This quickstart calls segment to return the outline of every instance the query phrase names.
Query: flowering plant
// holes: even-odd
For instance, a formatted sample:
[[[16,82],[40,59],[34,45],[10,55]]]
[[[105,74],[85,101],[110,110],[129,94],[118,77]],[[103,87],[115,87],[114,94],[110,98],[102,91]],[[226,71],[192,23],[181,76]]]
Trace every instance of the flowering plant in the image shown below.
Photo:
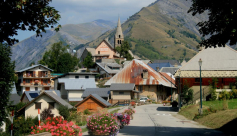
[[[116,113],[114,113],[114,116],[118,116],[122,115],[123,117],[122,123],[123,122],[125,122],[126,125],[130,124],[130,115],[126,114]]]
[[[56,117],[52,118],[48,117],[46,120],[46,124],[44,124],[40,126],[36,126],[36,125],[31,127],[32,131],[31,134],[35,134],[45,132],[50,132],[52,136],[64,136],[73,135],[82,136],[82,131],[80,127],[76,125],[72,122],[68,122],[65,120],[63,120],[61,116],[60,117]]]
[[[131,116],[132,114],[136,112],[135,110],[131,109],[127,109],[122,113],[125,113]]]
[[[104,135],[109,134],[118,135],[116,134],[120,131],[119,130],[118,124],[116,116],[113,116],[113,114],[108,114],[109,113],[105,114],[95,114],[91,116],[87,119],[87,127],[89,130],[91,132],[95,134],[100,134]]]

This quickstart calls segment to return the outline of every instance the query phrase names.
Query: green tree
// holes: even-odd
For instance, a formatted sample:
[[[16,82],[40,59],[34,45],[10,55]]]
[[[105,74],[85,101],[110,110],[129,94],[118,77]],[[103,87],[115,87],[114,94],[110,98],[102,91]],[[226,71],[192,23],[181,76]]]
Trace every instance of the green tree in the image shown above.
[[[48,65],[49,68],[53,69],[55,73],[65,73],[74,71],[76,66],[78,66],[79,60],[76,56],[72,56],[71,54],[67,52],[67,47],[62,44],[62,42],[57,42],[59,43],[54,43],[49,51],[46,51],[42,59],[37,63],[44,65]]]
[[[235,0],[192,0],[192,4],[188,12],[189,13],[191,12],[194,17],[197,14],[204,14],[202,13],[207,12],[210,18],[206,21],[198,22],[197,26],[200,27],[199,31],[202,36],[209,36],[210,34],[210,37],[204,40],[199,44],[202,46],[213,46],[215,47],[216,45],[221,46],[225,46],[225,44],[229,42],[231,46],[237,43],[237,14],[237,9],[236,4],[237,6],[237,1]]]
[[[15,66],[14,62],[11,62],[11,57],[10,59],[11,53],[11,47],[6,44],[4,44],[0,43],[0,79],[0,108],[1,106],[0,115],[0,126],[2,125],[2,121],[7,117],[7,108],[6,110],[9,101],[9,97],[10,93],[12,90],[12,86],[16,78],[15,77],[15,72],[14,70]]]
[[[91,68],[94,64],[92,55],[89,51],[86,57],[83,62],[83,65],[87,68]]]
[[[53,0],[4,0],[6,1],[1,1],[0,6],[0,14],[2,15],[0,19],[0,32],[1,30],[0,37],[0,41],[1,43],[5,41],[6,42],[10,45],[11,45],[19,41],[16,39],[12,37],[16,35],[17,35],[17,30],[23,30],[34,31],[36,32],[36,36],[42,36],[40,32],[46,32],[45,28],[51,27],[52,29],[57,24],[60,17],[57,10],[56,11],[53,7],[49,6],[49,3]],[[59,24],[55,29],[57,32],[61,26]]]
[[[132,60],[133,59],[130,53],[129,52],[130,48],[131,50],[130,45],[128,41],[123,41],[121,45],[121,46],[116,47],[116,51],[120,54],[120,57],[123,57],[127,59],[128,60]]]
[[[183,87],[181,97],[182,95],[182,100],[183,104],[187,104],[193,100],[193,89],[189,88],[189,85],[186,79]]]

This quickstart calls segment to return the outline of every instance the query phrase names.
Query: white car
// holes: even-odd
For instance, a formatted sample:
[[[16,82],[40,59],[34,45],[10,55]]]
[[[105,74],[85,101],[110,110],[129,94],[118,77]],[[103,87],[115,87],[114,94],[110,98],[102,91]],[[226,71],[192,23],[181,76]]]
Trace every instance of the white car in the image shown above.
[[[141,97],[140,100],[140,102],[147,102],[145,101],[150,100],[146,97]]]

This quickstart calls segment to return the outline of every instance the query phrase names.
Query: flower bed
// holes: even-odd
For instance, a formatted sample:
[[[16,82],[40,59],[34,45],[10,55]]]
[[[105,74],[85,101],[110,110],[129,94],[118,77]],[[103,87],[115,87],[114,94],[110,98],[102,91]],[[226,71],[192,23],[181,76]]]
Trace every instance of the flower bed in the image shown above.
[[[76,125],[72,122],[68,122],[65,120],[63,120],[61,116],[59,117],[50,118],[50,117],[46,119],[46,123],[39,127],[40,126],[33,126],[31,127],[32,131],[31,134],[36,134],[44,132],[50,132],[52,136],[66,136],[71,135],[82,136],[82,131],[80,127]]]
[[[108,114],[108,113],[106,114],[95,114],[88,118],[87,121],[87,127],[89,131],[89,133],[92,133],[94,135],[117,135],[118,131],[119,133],[119,128],[116,116],[113,116],[113,114]]]

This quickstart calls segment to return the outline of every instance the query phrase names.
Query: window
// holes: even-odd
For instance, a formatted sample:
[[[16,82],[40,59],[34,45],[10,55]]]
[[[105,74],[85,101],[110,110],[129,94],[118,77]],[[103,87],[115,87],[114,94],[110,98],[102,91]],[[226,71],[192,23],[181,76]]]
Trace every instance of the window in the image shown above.
[[[30,79],[25,79],[26,84],[27,83],[30,83]]]
[[[98,51],[98,54],[100,54],[100,51]]]
[[[120,39],[120,34],[119,37]]]
[[[195,82],[200,82],[200,78],[195,78]]]
[[[86,79],[89,79],[89,76],[85,76]]]
[[[120,43],[121,45],[121,41],[120,39]]]
[[[143,86],[138,86],[139,93],[140,92],[142,92]]]
[[[49,106],[49,109],[54,109],[54,106],[55,102],[48,102]]]
[[[119,92],[119,94],[124,94],[124,92]]]
[[[87,102],[87,105],[89,110],[93,110],[95,103],[93,102]]]
[[[41,109],[41,102],[35,102],[35,109]]]
[[[119,41],[118,39],[118,43],[119,45]]]
[[[78,79],[79,77],[80,76],[76,76],[74,77]]]
[[[35,87],[35,91],[38,91],[38,87]]]

